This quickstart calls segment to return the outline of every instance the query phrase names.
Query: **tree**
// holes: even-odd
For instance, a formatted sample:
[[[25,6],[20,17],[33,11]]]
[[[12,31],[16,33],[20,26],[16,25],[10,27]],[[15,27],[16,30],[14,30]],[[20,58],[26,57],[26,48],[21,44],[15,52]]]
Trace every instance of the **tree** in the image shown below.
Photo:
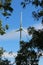
[[[12,0],[0,0],[0,7],[1,15],[2,15],[7,18],[9,18],[9,16],[11,16],[12,11],[13,13],[13,7],[12,9],[11,4]],[[1,47],[0,50],[0,65],[14,65],[12,64],[11,63],[8,59],[3,59],[2,56],[5,50]],[[7,24],[4,26],[2,24],[2,20],[0,18],[0,35],[2,35],[6,33],[6,29],[7,31],[8,29],[9,28]]]
[[[0,35],[2,35],[6,33],[5,31],[8,30],[8,25],[6,23],[5,27],[3,27],[2,22],[0,19]]]
[[[16,65],[31,65],[29,64],[34,65],[38,65],[39,57],[37,54],[37,52],[35,52],[35,47],[34,49],[32,45],[32,48],[30,42],[26,42],[22,41],[20,43],[20,51],[19,49],[17,57],[15,59]]]
[[[8,13],[11,12],[13,11],[13,8],[11,6],[11,1],[13,0],[0,0],[0,9],[5,10],[1,13],[5,16],[10,16],[11,14],[12,13]]]
[[[0,63],[0,65],[12,65],[8,59],[4,59],[6,60],[1,60]]]
[[[5,51],[1,46],[0,49],[0,59],[2,55]]]
[[[7,59],[2,58],[2,56],[5,51],[1,46],[0,49],[0,65],[12,65],[14,64],[10,64],[12,63]]]
[[[42,19],[41,23],[42,22],[43,24],[43,0],[23,0],[23,2],[21,2],[21,6],[22,4],[23,8],[26,7],[27,4],[32,3],[30,4],[35,5],[36,9],[37,9],[37,11],[33,11],[32,13],[34,18],[35,17],[37,20]]]
[[[37,49],[43,50],[43,39],[42,41],[43,35],[43,28],[38,30],[37,31],[34,27],[30,27],[27,29],[29,34],[32,35],[32,39],[30,40],[31,44],[33,44],[34,47],[37,47]],[[25,0],[20,4],[24,7],[23,8],[28,4],[30,3],[35,6],[36,6],[37,12],[36,10],[32,12],[33,15],[38,21],[39,19],[42,20],[41,22],[43,25],[43,0]]]
[[[15,61],[16,61],[16,65],[38,65],[38,61],[39,61],[40,56],[42,56],[42,53],[39,54],[39,52],[43,51],[43,29],[38,29],[37,31],[34,27],[30,27],[27,29],[29,35],[32,35],[32,37],[31,40],[29,40],[29,42],[24,42],[24,41],[22,41],[20,42],[20,50],[18,51],[18,54],[17,57],[15,58]],[[43,0],[23,0],[23,2],[21,2],[21,4],[23,6],[23,8],[26,7],[27,4],[31,3],[31,4],[36,6],[36,9],[38,9],[37,11],[34,11],[32,13],[34,17],[38,20],[41,19],[42,21],[41,22],[43,24]],[[39,8],[39,9],[38,8]]]
[[[4,17],[9,18],[9,16],[11,16],[12,11],[13,13],[13,7],[12,9],[11,4],[12,0],[0,0],[0,11],[2,11],[2,13],[1,13]],[[7,31],[8,29],[9,28],[7,24],[6,23],[5,27],[3,27],[2,22],[2,20],[0,20],[0,35],[2,35],[6,33],[6,29]]]
[[[33,46],[37,48],[37,49],[41,51],[42,50],[43,52],[43,29],[36,30],[34,27],[33,30],[31,26],[29,29],[28,27],[28,32],[31,36],[32,34],[32,39],[30,41],[32,45]]]

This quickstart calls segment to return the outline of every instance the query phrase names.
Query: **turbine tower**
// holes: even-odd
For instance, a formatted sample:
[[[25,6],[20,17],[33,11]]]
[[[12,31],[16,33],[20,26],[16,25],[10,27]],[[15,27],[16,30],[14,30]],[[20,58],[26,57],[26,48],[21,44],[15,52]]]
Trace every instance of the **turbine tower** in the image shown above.
[[[22,34],[22,29],[23,31],[22,26],[22,13],[21,11],[20,22],[20,28],[17,30],[15,31],[18,32],[20,31],[20,40],[21,42]]]
[[[22,32],[23,30],[26,34],[27,35],[27,33],[22,26],[22,13],[21,11],[20,20],[20,27],[17,31],[16,29],[16,32],[20,32],[20,41],[22,41]],[[29,36],[27,36],[27,37],[28,37]]]
[[[21,11],[21,15],[20,26],[20,31],[19,29],[20,33],[20,40],[21,42],[22,34],[22,13]]]

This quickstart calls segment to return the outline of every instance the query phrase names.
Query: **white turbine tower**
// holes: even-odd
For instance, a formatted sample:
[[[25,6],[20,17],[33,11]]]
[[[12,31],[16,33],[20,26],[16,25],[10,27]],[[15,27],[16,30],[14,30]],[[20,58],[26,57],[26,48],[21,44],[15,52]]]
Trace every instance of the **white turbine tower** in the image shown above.
[[[20,19],[21,17],[20,24],[20,28],[17,30],[15,31],[18,32],[20,31],[20,40],[21,42],[22,32],[22,13],[21,11],[21,15]]]
[[[20,22],[20,27],[17,31],[16,29],[16,32],[20,32],[20,41],[22,41],[22,32],[23,30],[26,34],[27,35],[27,33],[23,27],[22,26],[22,13],[21,11]],[[27,37],[28,37],[29,36],[27,36]]]

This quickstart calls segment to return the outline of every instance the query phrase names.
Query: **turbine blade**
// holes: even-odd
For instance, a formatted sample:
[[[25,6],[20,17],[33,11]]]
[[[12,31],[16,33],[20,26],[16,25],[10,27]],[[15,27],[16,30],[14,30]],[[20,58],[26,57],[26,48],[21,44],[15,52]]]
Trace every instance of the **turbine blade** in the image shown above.
[[[29,40],[29,37],[27,32],[24,28],[23,30],[26,34],[26,35]]]
[[[27,31],[23,28],[22,28],[25,33],[28,34]]]
[[[14,32],[19,32],[20,30],[21,29],[17,30]]]
[[[19,29],[14,32],[22,31],[22,28]]]

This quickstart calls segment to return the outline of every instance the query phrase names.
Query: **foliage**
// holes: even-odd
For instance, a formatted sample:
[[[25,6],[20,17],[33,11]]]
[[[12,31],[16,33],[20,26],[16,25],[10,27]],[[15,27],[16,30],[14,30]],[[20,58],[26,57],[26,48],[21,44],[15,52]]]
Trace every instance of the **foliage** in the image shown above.
[[[0,65],[12,65],[8,59],[4,59],[6,60],[0,60]]]
[[[2,35],[6,33],[5,31],[8,30],[8,25],[5,25],[5,27],[3,27],[2,22],[0,19],[0,35]]]
[[[12,0],[0,0],[0,12],[4,17],[9,18],[9,16],[11,16],[12,11],[13,13],[13,7],[12,9],[11,4]],[[0,48],[0,65],[12,65],[8,59],[3,59],[2,56],[5,51],[1,46]],[[6,33],[6,29],[7,31],[8,29],[9,28],[7,24],[5,25],[6,26],[2,25],[2,20],[0,18],[0,35],[2,35]]]
[[[1,46],[0,49],[0,59],[2,55],[5,51]]]
[[[0,49],[0,65],[12,65],[10,61],[7,59],[2,58],[2,56],[5,51],[1,46]]]
[[[39,48],[37,49],[43,50],[43,29],[37,29],[39,30],[33,29],[31,26],[29,29],[28,27],[28,32],[31,36],[32,34],[32,40],[31,38],[30,43],[32,46],[33,48],[33,46]]]
[[[30,47],[30,43],[28,42],[21,41],[20,44],[20,51],[19,49],[18,54],[16,58],[15,59],[16,65],[31,65],[29,64],[34,65],[38,65],[39,57],[37,55],[37,51],[36,53],[34,49]]]
[[[0,0],[0,10],[4,10],[2,11],[2,15],[7,16],[11,16],[11,14],[13,10],[13,8],[11,6],[11,0]]]
[[[43,0],[25,0],[20,4],[24,7],[22,8],[26,7],[27,4],[31,3],[32,5],[36,5],[35,6],[37,10],[38,11],[33,11],[32,13],[34,18],[38,19],[36,20],[42,19],[41,23],[42,22],[43,24]]]
[[[30,42],[33,46],[38,48],[39,49],[43,50],[43,29],[36,30],[34,27],[29,27],[28,30],[29,35],[32,35],[32,40],[31,38]],[[20,4],[23,6],[23,9],[26,5],[30,3],[36,7],[37,11],[36,10],[32,12],[33,16],[38,20],[40,19],[41,20],[42,19],[41,23],[42,22],[43,25],[43,0],[22,0],[24,1]],[[24,5],[25,5],[25,6],[24,6]]]
[[[11,4],[12,0],[0,0],[0,10],[3,16],[9,18],[9,16],[11,16],[12,11],[13,13],[13,7],[12,9]],[[8,29],[9,28],[7,24],[6,23],[5,28],[2,24],[2,20],[0,20],[0,35],[2,35],[6,33],[6,29],[7,31]]]
[[[31,35],[32,35],[31,41],[30,39],[29,42],[27,42],[21,41],[20,44],[20,51],[19,49],[18,54],[16,58],[15,57],[16,65],[38,65],[38,62],[41,55],[42,57],[42,53],[38,55],[39,52],[43,51],[43,29],[38,29],[37,31],[34,27],[30,27],[26,30],[28,30],[28,34]],[[41,21],[43,25],[43,1],[43,0],[23,0],[23,2],[21,2],[21,6],[22,4],[23,8],[26,7],[27,4],[31,3],[33,6],[34,4],[37,10],[36,12],[36,10],[32,12],[33,16],[34,17],[38,20],[41,19],[42,21]]]

